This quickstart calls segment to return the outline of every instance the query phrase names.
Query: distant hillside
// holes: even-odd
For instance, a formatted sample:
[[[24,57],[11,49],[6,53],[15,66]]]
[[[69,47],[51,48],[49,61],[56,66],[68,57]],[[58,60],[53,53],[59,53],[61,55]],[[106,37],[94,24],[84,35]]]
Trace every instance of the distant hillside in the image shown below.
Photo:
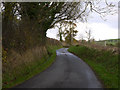
[[[120,41],[120,39],[109,39],[105,40],[101,40],[104,41],[115,42]]]
[[[105,45],[105,42],[107,46],[108,45],[116,46],[120,41],[120,39],[106,39],[108,40],[104,40],[96,41],[97,43]]]

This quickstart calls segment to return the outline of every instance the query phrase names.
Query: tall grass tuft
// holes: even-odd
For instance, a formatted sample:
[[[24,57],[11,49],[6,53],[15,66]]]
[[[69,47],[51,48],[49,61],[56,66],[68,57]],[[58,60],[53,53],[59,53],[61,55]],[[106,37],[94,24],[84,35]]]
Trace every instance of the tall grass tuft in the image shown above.
[[[9,83],[11,82],[18,78],[19,75],[24,75],[22,76],[27,75],[25,74],[32,72],[30,71],[29,71],[31,67],[30,66],[35,62],[39,62],[39,64],[43,63],[45,61],[41,59],[45,56],[48,57],[46,48],[42,46],[43,47],[38,47],[31,49],[28,50],[23,53],[22,54],[22,55],[12,50],[10,55],[7,57],[7,61],[1,65],[3,65],[3,70],[2,68],[3,74],[3,83],[4,81],[3,85],[6,84],[8,84],[9,81]],[[24,70],[23,68],[24,66]]]

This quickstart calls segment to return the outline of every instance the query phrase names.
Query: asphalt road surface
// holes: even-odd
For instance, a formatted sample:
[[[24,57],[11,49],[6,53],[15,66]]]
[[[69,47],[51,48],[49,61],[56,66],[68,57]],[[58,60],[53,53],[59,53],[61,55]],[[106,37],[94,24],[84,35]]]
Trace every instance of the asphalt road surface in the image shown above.
[[[98,79],[97,78],[94,73],[91,69],[86,63],[76,56],[71,53],[70,54],[67,50],[67,48],[62,48],[56,51],[57,55],[56,60],[49,68],[37,75],[21,84],[16,86],[15,88],[102,88],[102,86]]]

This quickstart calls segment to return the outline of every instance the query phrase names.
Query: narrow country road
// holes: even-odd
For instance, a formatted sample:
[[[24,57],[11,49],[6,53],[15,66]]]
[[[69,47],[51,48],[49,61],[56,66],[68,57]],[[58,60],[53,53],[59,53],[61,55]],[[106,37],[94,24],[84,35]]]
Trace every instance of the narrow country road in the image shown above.
[[[49,68],[37,75],[21,84],[15,87],[16,88],[102,88],[102,86],[101,84],[96,77],[94,73],[88,65],[79,58],[71,53],[70,54],[67,50],[67,48],[63,48],[61,49],[60,49],[56,51],[57,55],[56,60]]]

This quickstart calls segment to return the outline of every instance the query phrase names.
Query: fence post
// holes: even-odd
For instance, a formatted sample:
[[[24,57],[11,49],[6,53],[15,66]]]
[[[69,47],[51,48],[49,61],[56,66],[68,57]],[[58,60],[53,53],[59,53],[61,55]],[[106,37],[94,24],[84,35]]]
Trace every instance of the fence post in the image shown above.
[[[106,47],[106,40],[104,44],[105,44]]]

